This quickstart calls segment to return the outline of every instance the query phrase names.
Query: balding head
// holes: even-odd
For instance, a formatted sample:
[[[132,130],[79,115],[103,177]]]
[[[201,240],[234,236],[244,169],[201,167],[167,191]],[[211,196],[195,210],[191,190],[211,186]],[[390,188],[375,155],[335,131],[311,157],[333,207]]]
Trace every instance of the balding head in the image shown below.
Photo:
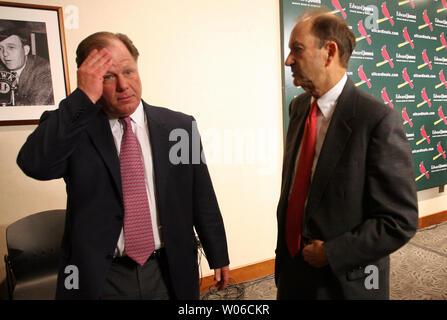
[[[345,21],[338,16],[331,14],[325,10],[316,10],[312,11],[309,11],[304,14],[298,22],[298,24],[304,22],[311,22],[310,32],[319,40],[319,46],[320,48],[324,46],[326,42],[333,41],[337,44],[341,67],[347,68],[348,66],[350,57],[355,47],[356,43],[355,36]]]
[[[76,53],[76,61],[78,69],[82,63],[87,57],[91,50],[96,49],[101,50],[99,49],[106,48],[114,40],[118,40],[122,42],[126,47],[130,54],[131,54],[135,61],[137,61],[139,56],[139,52],[127,35],[119,33],[103,32],[98,32],[89,36],[82,41],[78,46]]]

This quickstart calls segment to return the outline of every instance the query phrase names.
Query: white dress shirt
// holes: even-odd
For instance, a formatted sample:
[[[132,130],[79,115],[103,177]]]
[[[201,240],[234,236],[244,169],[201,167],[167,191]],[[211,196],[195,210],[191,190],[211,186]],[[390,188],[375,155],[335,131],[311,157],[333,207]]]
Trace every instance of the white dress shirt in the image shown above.
[[[155,190],[152,155],[151,147],[149,137],[149,132],[146,115],[141,101],[139,105],[131,117],[132,129],[136,136],[141,148],[145,173],[146,190],[147,190],[155,245],[156,250],[162,247],[163,245],[161,237],[160,227],[155,198]],[[120,153],[121,143],[124,130],[123,124],[118,120],[120,119],[109,118],[110,125],[116,147],[118,154]],[[122,228],[120,236],[118,240],[115,252],[115,256],[121,256],[125,255],[124,229]]]
[[[16,76],[16,79],[18,85],[21,74],[23,71],[26,65],[26,61],[25,63],[20,69],[14,70],[9,70],[10,72],[14,72]]]
[[[341,80],[333,87],[327,92],[317,100],[318,107],[317,114],[317,133],[315,149],[311,174],[311,181],[312,181],[314,174],[325,138],[339,97],[346,83],[347,79],[346,72]],[[294,181],[298,162],[301,151],[301,142],[298,152],[297,159],[296,157],[295,167],[293,175],[293,179],[289,193],[290,195]],[[310,106],[310,107],[316,99],[312,96]]]

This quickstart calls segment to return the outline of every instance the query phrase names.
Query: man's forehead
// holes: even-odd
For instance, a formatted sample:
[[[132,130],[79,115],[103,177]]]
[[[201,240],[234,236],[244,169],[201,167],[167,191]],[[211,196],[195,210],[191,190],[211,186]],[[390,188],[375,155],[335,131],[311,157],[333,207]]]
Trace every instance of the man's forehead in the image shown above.
[[[308,17],[307,17],[299,20],[296,24],[293,30],[296,33],[300,32],[303,33],[307,33],[309,32],[312,25],[312,20]]]
[[[295,26],[292,31],[291,34],[289,44],[302,44],[306,35],[309,35],[310,31],[309,29],[310,25],[308,21],[300,20]]]
[[[127,59],[113,60],[112,58],[112,63],[109,68],[109,70],[119,70],[124,68],[137,67],[137,66],[136,62],[132,59]]]
[[[110,66],[117,66],[130,65],[137,64],[137,63],[133,57],[125,52],[119,52],[111,50],[110,52],[112,59],[112,65]]]
[[[129,55],[128,57],[121,57],[112,55],[112,63],[109,68],[108,72],[116,73],[125,70],[129,68],[134,69],[138,69],[138,67],[137,63],[133,58],[133,57]]]
[[[121,59],[130,59],[134,60],[129,50],[126,46],[122,41],[115,39],[113,39],[107,44],[106,49],[111,53],[114,58]]]

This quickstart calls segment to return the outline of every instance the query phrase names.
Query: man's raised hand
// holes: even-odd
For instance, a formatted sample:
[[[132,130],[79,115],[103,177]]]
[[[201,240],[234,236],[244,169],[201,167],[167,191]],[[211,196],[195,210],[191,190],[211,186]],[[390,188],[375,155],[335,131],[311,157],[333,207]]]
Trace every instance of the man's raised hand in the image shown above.
[[[103,77],[107,72],[112,63],[112,57],[109,51],[105,48],[101,49],[102,50],[93,49],[77,70],[77,87],[85,93],[90,99],[94,104],[101,98],[103,91]]]

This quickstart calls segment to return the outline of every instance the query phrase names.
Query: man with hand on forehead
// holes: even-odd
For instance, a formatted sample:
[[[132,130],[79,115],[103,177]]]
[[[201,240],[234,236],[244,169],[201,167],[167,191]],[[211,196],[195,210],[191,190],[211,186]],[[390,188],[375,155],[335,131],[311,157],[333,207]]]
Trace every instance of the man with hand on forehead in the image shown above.
[[[176,142],[168,139],[172,130],[180,129],[188,131],[188,146],[192,146],[191,137],[198,134],[193,117],[164,108],[151,106],[141,100],[142,88],[137,65],[138,51],[126,35],[101,32],[89,36],[80,43],[77,50],[77,89],[61,102],[58,110],[46,112],[42,115],[39,125],[29,137],[19,153],[17,161],[24,172],[31,177],[42,180],[64,178],[67,186],[67,201],[66,220],[56,297],[60,299],[197,299],[199,295],[196,230],[210,266],[214,270],[218,289],[224,289],[229,279],[227,244],[223,222],[206,164],[193,162],[190,147],[187,163],[174,164],[170,159],[170,149]],[[65,267],[75,265],[79,271],[79,285],[75,288],[66,285]]]

